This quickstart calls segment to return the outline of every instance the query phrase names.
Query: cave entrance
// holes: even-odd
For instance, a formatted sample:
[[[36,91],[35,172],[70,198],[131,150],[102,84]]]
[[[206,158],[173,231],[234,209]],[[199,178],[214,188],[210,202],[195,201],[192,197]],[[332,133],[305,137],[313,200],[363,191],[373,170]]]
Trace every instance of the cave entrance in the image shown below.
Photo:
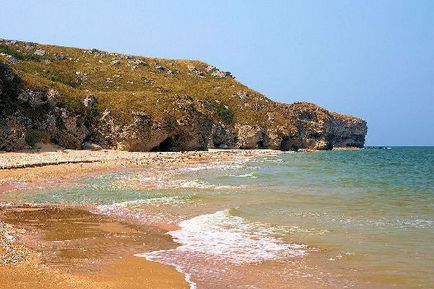
[[[168,137],[157,146],[151,149],[153,150],[150,151],[155,152],[172,152],[179,151],[177,144],[176,139],[178,136],[173,136],[175,137]]]
[[[256,148],[260,149],[264,149],[268,148],[268,136],[263,132],[262,132],[260,137],[256,144]]]
[[[298,151],[299,147],[294,140],[287,136],[283,138],[280,145],[280,150],[285,151]]]
[[[256,148],[261,149],[266,149],[267,147],[266,142],[263,140],[261,140],[256,143]]]

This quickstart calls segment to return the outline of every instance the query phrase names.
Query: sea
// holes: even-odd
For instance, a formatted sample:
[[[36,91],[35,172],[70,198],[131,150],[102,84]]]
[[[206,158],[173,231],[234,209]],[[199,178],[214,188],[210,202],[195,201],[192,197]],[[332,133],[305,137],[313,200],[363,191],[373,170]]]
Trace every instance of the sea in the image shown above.
[[[14,195],[14,202],[92,205],[92,212],[111,216],[146,226],[158,226],[167,228],[167,232],[179,245],[175,249],[137,252],[136,256],[171,266],[183,273],[191,288],[393,288],[401,289],[434,288],[434,147],[385,147],[381,149],[368,149],[341,151],[285,152],[265,154],[255,158],[234,158],[230,162],[193,164],[186,166],[175,166],[160,172],[150,172],[147,168],[117,171],[80,179],[73,186],[38,188],[31,193]]]

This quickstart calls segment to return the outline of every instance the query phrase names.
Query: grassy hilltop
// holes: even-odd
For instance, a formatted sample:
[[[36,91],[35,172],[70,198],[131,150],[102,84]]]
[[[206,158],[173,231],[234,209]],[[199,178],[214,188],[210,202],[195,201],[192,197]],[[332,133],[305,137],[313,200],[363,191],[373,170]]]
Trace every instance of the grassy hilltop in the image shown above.
[[[80,142],[89,141],[103,144],[107,147],[117,147],[135,150],[149,150],[154,147],[136,145],[119,145],[120,140],[101,141],[101,132],[92,132],[91,126],[101,127],[101,118],[104,112],[110,112],[110,119],[123,134],[127,134],[126,127],[138,122],[136,117],[146,115],[151,130],[155,129],[157,123],[161,124],[174,123],[171,129],[176,132],[172,135],[169,128],[164,128],[164,133],[157,137],[151,136],[149,131],[134,140],[140,142],[160,143],[171,138],[170,142],[175,143],[193,133],[179,127],[196,125],[192,119],[198,114],[209,122],[209,128],[201,128],[202,142],[206,139],[207,145],[250,148],[257,147],[283,148],[285,140],[289,143],[288,149],[302,148],[303,144],[296,140],[291,148],[291,138],[302,136],[301,127],[307,126],[305,122],[315,122],[316,134],[333,129],[322,127],[322,123],[330,122],[336,118],[348,123],[362,121],[356,118],[335,114],[308,103],[298,103],[290,105],[275,102],[240,83],[230,74],[205,63],[194,60],[179,60],[152,58],[106,52],[95,49],[82,49],[15,41],[1,40],[0,45],[0,61],[14,73],[19,81],[19,91],[33,93],[31,98],[16,93],[7,99],[3,96],[3,113],[13,107],[25,106],[27,101],[32,108],[24,110],[17,108],[20,114],[32,120],[25,126],[26,131],[30,130],[43,131],[45,128],[43,116],[32,115],[41,112],[40,103],[35,105],[30,100],[36,92],[44,98],[55,98],[55,106],[64,108],[71,114],[78,116],[76,127],[83,124],[89,132]],[[222,141],[213,142],[213,136],[216,130],[221,134],[233,134],[232,138],[222,136]],[[89,119],[89,105],[84,99],[95,96],[95,104],[91,103],[93,119]],[[44,104],[43,114],[49,114],[51,110]],[[321,138],[321,135],[308,135],[307,138]],[[330,148],[334,144],[323,144],[323,148]],[[52,132],[51,141],[58,142]],[[60,123],[56,123],[59,129],[66,126]],[[169,149],[184,149],[178,145]],[[246,135],[254,140],[243,140]],[[361,146],[359,142],[347,145]],[[203,142],[198,148],[203,148]],[[306,147],[313,146],[306,143]]]
[[[88,50],[50,45],[32,44],[24,42],[0,43],[0,52],[11,55],[19,61],[14,65],[14,70],[19,72],[26,87],[37,88],[45,90],[52,88],[60,91],[65,101],[75,108],[79,108],[84,97],[90,94],[97,95],[100,100],[101,109],[109,108],[117,116],[128,121],[132,111],[144,110],[154,115],[177,112],[176,102],[177,98],[186,96],[205,101],[221,120],[227,122],[242,120],[259,124],[265,121],[266,113],[274,110],[279,104],[272,102],[267,98],[243,85],[230,76],[217,73],[207,72],[207,68],[212,72],[212,67],[203,62],[192,60],[180,60],[162,59],[125,55],[100,51],[96,49]],[[43,56],[34,53],[39,50],[44,50]],[[245,100],[248,96],[249,102],[246,106]],[[245,95],[245,99],[237,94]]]

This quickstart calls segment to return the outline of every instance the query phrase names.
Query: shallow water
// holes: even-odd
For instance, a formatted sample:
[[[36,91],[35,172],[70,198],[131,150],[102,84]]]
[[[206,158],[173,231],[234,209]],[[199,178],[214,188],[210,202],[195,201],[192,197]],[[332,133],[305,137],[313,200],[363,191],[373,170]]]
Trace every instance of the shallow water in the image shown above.
[[[139,256],[171,265],[187,274],[198,288],[356,288],[434,288],[434,147],[395,147],[389,150],[329,151],[309,153],[283,153],[245,162],[239,159],[234,164],[222,164],[212,167],[201,164],[184,168],[173,168],[170,174],[149,174],[148,170],[133,170],[82,179],[74,185],[61,188],[35,189],[31,192],[16,192],[5,201],[44,203],[75,203],[96,205],[95,212],[114,216],[145,225],[154,225],[167,228],[170,235],[181,245],[175,249],[147,252],[137,252]]]

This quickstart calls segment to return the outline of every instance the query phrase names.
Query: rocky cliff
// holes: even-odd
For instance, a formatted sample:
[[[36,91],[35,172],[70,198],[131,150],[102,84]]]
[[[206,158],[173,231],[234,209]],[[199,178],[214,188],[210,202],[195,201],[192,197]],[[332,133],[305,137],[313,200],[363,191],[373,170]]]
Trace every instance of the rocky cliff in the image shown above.
[[[334,147],[363,147],[367,130],[366,122],[359,118],[331,112],[310,103],[285,104],[274,102],[236,81],[230,73],[198,61],[158,59],[111,53],[94,49],[88,50],[3,40],[0,43],[0,150],[12,151],[22,149],[41,141],[52,142],[67,148],[112,148],[135,151],[159,151],[204,150],[210,147],[251,149],[256,148],[266,148],[286,150],[311,149],[330,149]]]

